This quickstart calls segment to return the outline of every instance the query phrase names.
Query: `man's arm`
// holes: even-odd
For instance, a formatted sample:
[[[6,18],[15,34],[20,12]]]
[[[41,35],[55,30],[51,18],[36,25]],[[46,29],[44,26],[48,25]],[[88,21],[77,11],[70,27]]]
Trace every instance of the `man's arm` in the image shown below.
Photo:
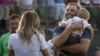
[[[52,41],[55,47],[59,48],[63,45],[62,44],[66,43],[65,42],[68,38],[73,30],[76,30],[82,28],[82,24],[80,22],[76,22],[70,25],[70,26],[65,28],[65,29],[62,33],[58,35],[53,37]]]
[[[81,53],[87,52],[88,48],[90,44],[90,39],[82,38],[84,39],[79,40],[82,42],[72,45],[67,46],[69,45],[67,45],[62,48],[64,50],[68,52],[75,53],[79,53],[83,52]]]
[[[71,45],[67,46],[69,45],[63,47],[62,49],[69,52],[74,53],[86,52],[87,51],[89,46],[92,39],[92,36],[89,30],[90,29],[85,29],[83,33],[79,43]]]
[[[55,47],[59,48],[61,45],[62,47],[62,45],[67,39],[71,33],[72,29],[70,27],[68,28],[66,27],[64,31],[60,34],[56,36],[53,37],[52,41]],[[65,36],[66,36],[66,37],[65,38]]]

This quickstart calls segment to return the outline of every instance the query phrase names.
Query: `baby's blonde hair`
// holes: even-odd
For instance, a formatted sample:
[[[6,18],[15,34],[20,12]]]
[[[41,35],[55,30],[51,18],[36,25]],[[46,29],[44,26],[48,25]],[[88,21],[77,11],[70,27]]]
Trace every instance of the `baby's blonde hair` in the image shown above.
[[[90,18],[90,14],[88,10],[84,8],[82,8],[78,10],[77,15],[78,16],[84,19],[89,20]]]

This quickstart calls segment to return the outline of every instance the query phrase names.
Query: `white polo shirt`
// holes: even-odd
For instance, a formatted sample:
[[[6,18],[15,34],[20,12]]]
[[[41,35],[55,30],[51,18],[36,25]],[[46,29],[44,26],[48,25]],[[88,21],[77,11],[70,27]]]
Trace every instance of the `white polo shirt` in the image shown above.
[[[46,49],[47,47],[47,46],[46,42],[44,38],[40,33],[38,38],[36,34],[33,34],[32,39],[31,37],[32,44],[30,45],[26,43],[23,43],[17,33],[13,33],[15,34],[11,34],[9,38],[8,47],[8,49],[13,49],[15,53],[15,56],[42,56],[41,51],[42,50]]]

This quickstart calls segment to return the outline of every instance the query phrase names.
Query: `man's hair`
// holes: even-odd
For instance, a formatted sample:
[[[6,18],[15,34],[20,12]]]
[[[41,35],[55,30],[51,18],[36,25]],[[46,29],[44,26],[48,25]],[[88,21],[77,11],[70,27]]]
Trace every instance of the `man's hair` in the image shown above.
[[[78,16],[84,19],[89,20],[90,18],[90,14],[87,9],[83,8],[79,9],[76,16]]]
[[[68,3],[68,5],[76,5],[79,10],[82,6],[77,3],[73,2],[69,2],[71,3]]]
[[[12,14],[7,20],[8,23],[10,20],[14,20],[17,19],[15,18],[20,19],[20,16],[16,14]]]

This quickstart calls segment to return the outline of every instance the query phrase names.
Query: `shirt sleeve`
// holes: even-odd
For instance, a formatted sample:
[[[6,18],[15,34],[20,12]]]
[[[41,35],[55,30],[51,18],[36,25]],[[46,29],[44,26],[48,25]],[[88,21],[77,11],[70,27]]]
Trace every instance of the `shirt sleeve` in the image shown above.
[[[92,37],[90,32],[88,28],[85,28],[83,32],[82,37],[83,38],[91,39]]]
[[[82,20],[84,26],[83,29],[84,29],[91,25],[92,24],[87,23],[89,22],[85,20]]]
[[[53,30],[53,36],[56,36],[62,33],[65,28],[55,27]]]
[[[13,49],[12,45],[13,43],[13,38],[12,33],[9,37],[8,44],[8,49]]]
[[[47,45],[45,38],[42,34],[39,34],[40,37],[39,37],[41,50],[43,50],[47,48],[48,48]]]

